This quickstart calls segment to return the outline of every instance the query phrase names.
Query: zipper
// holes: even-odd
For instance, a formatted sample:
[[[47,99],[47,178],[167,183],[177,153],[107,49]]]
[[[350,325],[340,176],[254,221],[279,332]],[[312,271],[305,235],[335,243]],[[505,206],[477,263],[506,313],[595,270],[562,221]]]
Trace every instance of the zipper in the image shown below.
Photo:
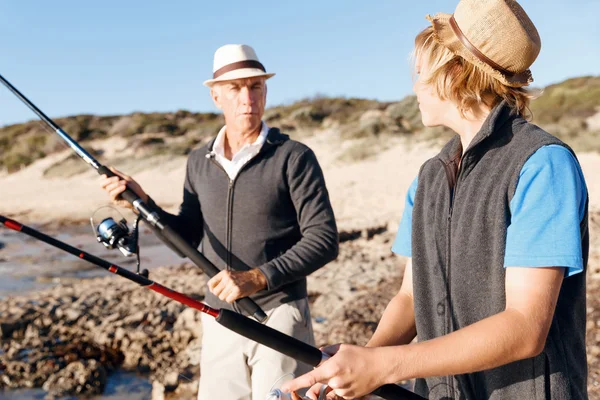
[[[240,169],[233,180],[229,176],[229,175],[222,165],[215,159],[215,153],[209,152],[206,157],[210,159],[212,163],[216,165],[226,176],[228,180],[227,208],[226,215],[226,263],[226,270],[231,270],[232,258],[232,230],[233,195],[235,183],[238,177],[247,164],[255,158],[258,154],[246,162]],[[242,315],[242,312],[234,301],[232,305],[233,310]]]
[[[226,221],[226,243],[227,253],[226,266],[227,270],[231,270],[232,258],[232,239],[233,223],[232,219],[233,209],[233,197],[235,184],[239,176],[246,166],[260,154],[260,152],[243,164],[233,180],[229,176],[229,175],[222,165],[216,160],[214,155],[211,151],[207,156],[216,166],[224,172],[229,182],[228,187]]]
[[[449,203],[447,219],[447,236],[446,259],[446,279],[447,305],[445,323],[445,331],[447,335],[452,332],[454,328],[452,314],[451,275],[451,232],[453,208],[458,186],[458,181],[461,174],[462,162],[459,162],[456,175],[452,170],[444,161],[440,160],[444,167],[448,183],[449,193]],[[450,397],[453,397],[455,393],[454,382],[454,376],[448,376],[448,384],[451,389]]]
[[[215,156],[213,152],[207,154],[207,158],[209,158],[213,164],[215,164],[226,176],[228,180],[228,185],[226,211],[226,236],[225,240],[226,248],[226,270],[231,270],[231,243],[232,243],[230,235],[231,227],[232,223],[231,222],[232,200],[233,194],[234,180],[232,180],[227,172],[221,164],[215,159]]]
[[[226,231],[227,253],[227,269],[231,270],[232,258],[231,254],[232,250],[232,222],[233,200],[233,191],[234,181],[229,180],[228,191],[227,210],[226,217]]]

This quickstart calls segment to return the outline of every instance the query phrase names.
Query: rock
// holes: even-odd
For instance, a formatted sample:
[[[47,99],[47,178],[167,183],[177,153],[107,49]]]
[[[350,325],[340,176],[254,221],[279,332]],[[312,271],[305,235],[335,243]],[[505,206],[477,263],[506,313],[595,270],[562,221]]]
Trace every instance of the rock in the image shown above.
[[[164,400],[165,398],[165,386],[161,383],[158,381],[154,381],[152,384],[152,389],[151,400]]]
[[[123,319],[123,323],[125,324],[134,325],[138,325],[147,318],[148,313],[144,311],[140,311],[135,313],[124,318]]]
[[[200,365],[200,357],[202,345],[202,341],[201,338],[196,338],[190,342],[186,348],[184,353],[179,354],[185,355],[190,365],[195,366]]]
[[[109,345],[112,341],[111,337],[115,334],[102,331],[96,331],[93,337],[95,342],[101,345]]]
[[[104,325],[108,325],[120,319],[121,319],[121,317],[120,313],[113,313],[102,319],[102,324]]]
[[[49,392],[50,395],[56,396],[79,395],[94,395],[101,394],[104,390],[106,383],[106,372],[103,366],[94,360],[89,360],[85,361],[79,361],[71,363],[65,368],[54,374],[43,384],[43,389]]]
[[[4,339],[9,339],[15,336],[22,334],[25,330],[30,321],[26,320],[5,320],[0,322],[0,336]]]
[[[176,390],[174,389],[177,389],[179,382],[179,374],[175,371],[171,371],[164,375],[163,381],[165,392],[172,392]]]
[[[139,360],[139,362],[137,366],[137,371],[140,373],[147,373],[151,371],[152,370],[151,365],[151,363],[146,357],[142,356]]]
[[[122,341],[126,335],[126,330],[120,327],[116,329],[114,337],[116,341]]]
[[[8,375],[17,376],[25,376],[30,374],[31,370],[31,366],[27,363],[19,361],[15,361],[11,362],[8,362],[6,366],[6,372]]]
[[[141,353],[136,353],[129,351],[125,353],[125,358],[123,364],[123,368],[130,370],[136,368],[140,364],[141,356],[142,358]]]
[[[174,395],[176,399],[196,399],[199,386],[199,380],[184,382],[180,383],[177,389],[175,390]]]
[[[66,321],[71,323],[74,322],[79,319],[82,315],[82,311],[77,309],[70,308],[65,311],[65,315],[64,316]]]

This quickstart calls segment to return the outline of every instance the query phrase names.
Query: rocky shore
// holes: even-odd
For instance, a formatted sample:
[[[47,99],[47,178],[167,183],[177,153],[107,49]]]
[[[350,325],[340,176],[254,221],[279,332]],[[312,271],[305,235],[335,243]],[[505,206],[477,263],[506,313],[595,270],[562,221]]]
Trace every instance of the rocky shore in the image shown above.
[[[44,388],[50,398],[68,395],[87,396],[103,393],[109,375],[118,369],[145,374],[153,383],[153,398],[194,399],[197,391],[202,330],[200,313],[118,277],[107,274],[106,277],[76,281],[24,296],[7,298],[0,301],[0,391],[21,388]],[[364,343],[372,333],[385,306],[399,287],[404,261],[390,252],[393,234],[382,227],[378,229],[343,233],[339,259],[309,277],[310,297],[318,345],[337,342]],[[159,268],[152,271],[151,279],[201,300],[204,295],[205,275],[195,266],[185,263],[176,266]]]
[[[42,387],[52,396],[99,394],[103,392],[108,374],[120,368],[150,375],[150,379],[161,383],[165,391],[172,392],[179,388],[179,375],[190,380],[198,376],[198,358],[202,331],[198,313],[121,278],[108,276],[78,282],[22,297],[11,297],[0,302],[0,332],[2,339],[0,362],[0,389]],[[177,290],[202,298],[206,278],[197,267],[188,265],[153,270],[153,278]]]
[[[36,387],[45,389],[48,399],[67,395],[88,396],[102,393],[109,375],[117,370],[133,371],[147,376],[153,385],[152,399],[195,399],[200,375],[199,360],[202,331],[200,313],[118,277],[107,274],[106,277],[74,281],[40,292],[0,300],[0,398],[4,390]],[[321,345],[340,342],[364,344],[372,334],[386,305],[399,288],[406,259],[391,254],[390,249],[395,233],[383,226],[366,230],[342,232],[339,258],[309,277],[309,296],[317,344]],[[600,256],[596,250],[591,252],[588,273],[588,354],[590,399],[600,399]],[[171,288],[202,300],[206,278],[200,269],[188,263],[154,269],[151,278]],[[590,220],[593,234],[600,224],[600,215],[592,214]],[[592,249],[598,248],[597,241],[593,235]]]

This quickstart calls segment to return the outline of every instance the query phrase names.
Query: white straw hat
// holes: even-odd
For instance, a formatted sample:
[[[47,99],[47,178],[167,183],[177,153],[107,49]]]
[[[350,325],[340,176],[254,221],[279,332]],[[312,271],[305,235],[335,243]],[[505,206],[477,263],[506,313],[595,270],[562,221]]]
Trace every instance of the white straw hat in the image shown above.
[[[228,44],[217,49],[214,55],[213,72],[213,78],[205,81],[203,85],[210,86],[216,82],[245,78],[263,76],[267,79],[275,75],[274,73],[266,73],[265,67],[260,62],[253,48],[247,45],[233,44]]]

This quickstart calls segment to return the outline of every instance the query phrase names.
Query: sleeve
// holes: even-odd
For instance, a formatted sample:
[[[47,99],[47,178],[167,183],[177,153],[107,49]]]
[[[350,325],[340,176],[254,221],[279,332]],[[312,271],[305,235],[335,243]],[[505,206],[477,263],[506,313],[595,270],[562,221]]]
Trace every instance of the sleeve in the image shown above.
[[[580,224],[585,215],[587,199],[587,191],[584,178],[579,164],[572,153],[564,147],[556,145],[539,148],[523,166],[515,192],[510,204],[511,218],[507,233],[504,267],[566,267],[566,277],[582,272],[583,266]]]
[[[412,257],[412,215],[414,204],[414,200],[418,184],[418,175],[412,183],[409,188],[406,196],[405,205],[402,217],[395,240],[392,247],[392,252],[396,253],[396,254],[408,257]]]
[[[193,168],[193,157],[189,157],[187,163],[183,194],[183,200],[177,215],[171,214],[160,208],[150,197],[149,202],[149,206],[154,208],[163,222],[174,230],[196,249],[199,245],[203,235],[203,220],[200,203],[196,192],[192,184]],[[153,229],[156,235],[170,247],[170,243],[163,237],[159,230]]]
[[[280,256],[258,267],[267,279],[267,289],[272,290],[299,279],[303,278],[336,258],[338,254],[338,232],[332,207],[321,168],[313,151],[307,148],[295,159],[290,161],[287,173],[290,195],[295,208],[302,237],[297,243]]]

